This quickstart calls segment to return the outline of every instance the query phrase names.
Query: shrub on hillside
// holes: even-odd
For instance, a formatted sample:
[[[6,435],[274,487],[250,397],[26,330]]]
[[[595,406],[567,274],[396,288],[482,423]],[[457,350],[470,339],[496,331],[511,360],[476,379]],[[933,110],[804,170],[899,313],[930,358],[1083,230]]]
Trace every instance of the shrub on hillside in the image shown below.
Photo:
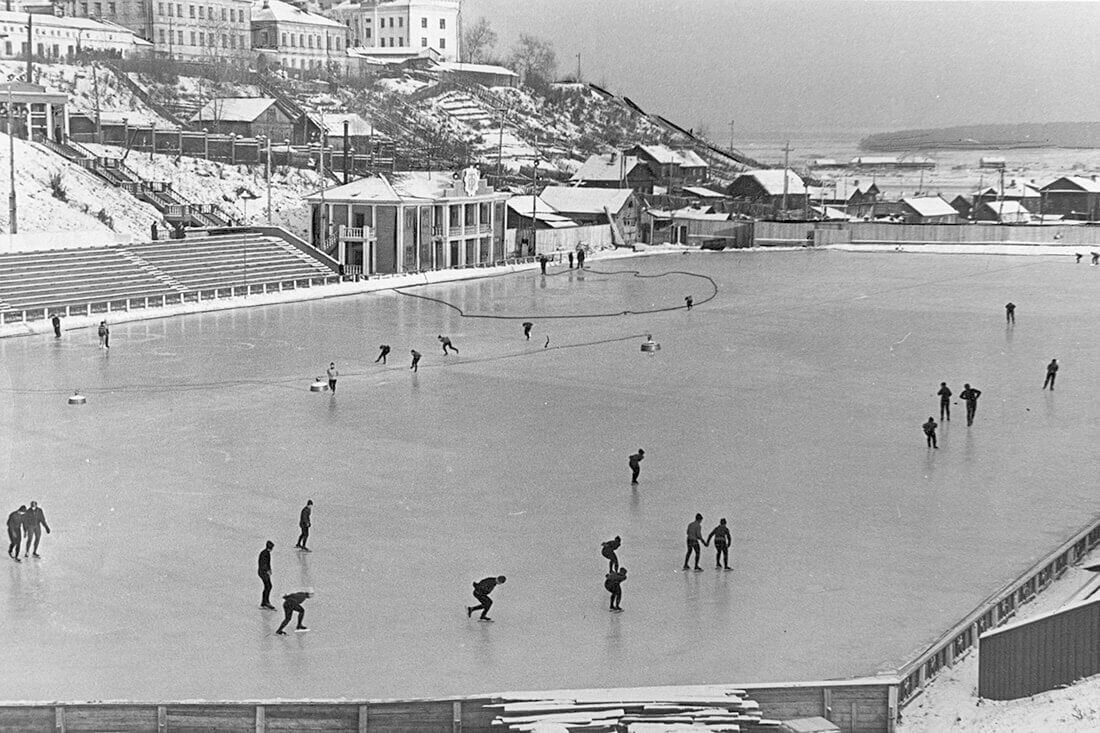
[[[100,209],[96,214],[96,218],[100,221],[108,226],[109,228],[114,229],[114,224],[113,217],[104,209]]]
[[[49,183],[53,197],[63,202],[67,202],[68,198],[67,191],[64,186],[62,180],[61,172],[56,172],[51,175],[49,179]]]

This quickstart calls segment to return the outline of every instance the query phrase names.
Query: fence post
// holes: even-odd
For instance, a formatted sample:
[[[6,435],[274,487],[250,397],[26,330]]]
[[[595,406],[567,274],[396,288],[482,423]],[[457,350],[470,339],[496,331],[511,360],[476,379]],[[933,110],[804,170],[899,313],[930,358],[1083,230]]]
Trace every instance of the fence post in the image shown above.
[[[369,727],[369,719],[368,704],[363,704],[358,706],[358,733],[368,733]]]
[[[266,729],[266,721],[265,708],[261,705],[257,705],[255,712],[255,729],[256,733],[265,733]]]
[[[63,706],[55,706],[55,730],[59,733],[65,733],[65,711]]]
[[[157,727],[158,733],[166,733],[167,729],[167,715],[166,706],[161,705],[157,707]]]
[[[459,701],[454,701],[452,711],[452,733],[461,733],[462,729],[462,703]]]

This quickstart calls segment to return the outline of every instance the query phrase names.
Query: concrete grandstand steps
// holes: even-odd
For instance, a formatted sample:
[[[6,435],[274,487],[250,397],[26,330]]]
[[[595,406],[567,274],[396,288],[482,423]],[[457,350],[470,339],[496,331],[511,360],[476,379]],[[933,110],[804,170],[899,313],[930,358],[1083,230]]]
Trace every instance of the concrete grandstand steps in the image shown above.
[[[487,109],[482,101],[465,92],[455,91],[450,91],[438,97],[435,104],[449,116],[473,126],[486,126],[495,118],[493,112]]]
[[[120,248],[120,254],[127,259],[137,267],[163,283],[168,287],[182,293],[187,290],[183,285],[167,274],[159,270],[138,255],[124,248]]]

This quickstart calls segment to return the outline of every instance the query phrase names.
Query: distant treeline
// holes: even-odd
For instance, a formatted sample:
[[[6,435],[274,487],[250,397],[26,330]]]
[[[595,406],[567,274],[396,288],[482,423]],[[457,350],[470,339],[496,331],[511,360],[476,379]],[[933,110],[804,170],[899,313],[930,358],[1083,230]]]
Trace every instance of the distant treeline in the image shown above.
[[[971,149],[1022,148],[1100,148],[1100,122],[1059,122],[1053,123],[985,124],[928,129],[907,130],[872,134],[860,140],[860,148],[867,151],[890,152],[935,149]]]

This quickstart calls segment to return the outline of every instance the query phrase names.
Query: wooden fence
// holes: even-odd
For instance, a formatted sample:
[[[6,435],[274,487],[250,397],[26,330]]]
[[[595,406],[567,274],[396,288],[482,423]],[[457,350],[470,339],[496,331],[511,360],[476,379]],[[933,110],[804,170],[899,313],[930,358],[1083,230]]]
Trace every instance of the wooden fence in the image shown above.
[[[492,707],[505,701],[546,699],[543,693],[511,696],[481,696],[427,700],[339,701],[99,703],[0,704],[0,731],[38,732],[113,731],[120,733],[166,733],[170,731],[217,731],[221,733],[265,733],[269,731],[345,731],[351,733],[500,733],[501,727],[491,725],[500,708]],[[896,680],[874,678],[867,680],[738,686],[759,703],[764,717],[778,720],[827,714],[843,733],[893,733],[896,714]]]
[[[1100,673],[1100,597],[1056,612],[987,632],[980,636],[979,675],[979,697],[1002,700],[1029,696],[1070,684],[1079,679]]]
[[[1073,225],[1048,225],[958,224],[954,225],[934,224],[927,225],[873,222],[792,222],[756,221],[755,226],[755,243],[759,246],[801,246],[809,244],[827,244],[844,242],[854,244],[875,244],[895,246],[930,244],[1012,245],[1056,245],[1100,248],[1100,227]]]

